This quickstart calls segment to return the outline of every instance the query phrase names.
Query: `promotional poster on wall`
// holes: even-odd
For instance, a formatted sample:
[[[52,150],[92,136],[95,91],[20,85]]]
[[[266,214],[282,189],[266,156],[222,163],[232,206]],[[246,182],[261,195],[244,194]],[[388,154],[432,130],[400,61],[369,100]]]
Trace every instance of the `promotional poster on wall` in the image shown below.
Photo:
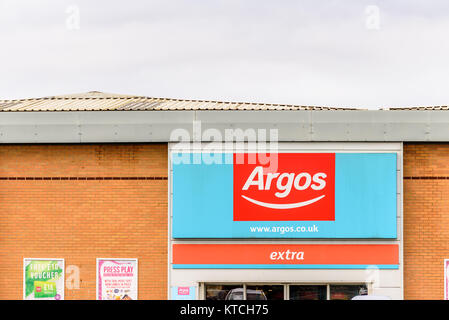
[[[64,300],[64,259],[31,258],[25,258],[23,270],[24,274],[23,291],[23,300]]]
[[[138,300],[138,259],[123,259],[99,258],[97,261],[97,300]]]
[[[444,300],[449,300],[449,259],[445,259],[444,262]]]

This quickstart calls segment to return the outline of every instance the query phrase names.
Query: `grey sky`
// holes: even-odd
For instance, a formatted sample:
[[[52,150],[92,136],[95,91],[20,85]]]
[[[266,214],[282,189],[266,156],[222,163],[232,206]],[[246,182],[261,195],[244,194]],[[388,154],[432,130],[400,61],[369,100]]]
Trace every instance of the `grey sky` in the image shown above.
[[[281,103],[322,106],[368,107],[449,105],[449,1],[405,1],[394,0],[382,1],[344,0],[336,1],[194,0],[128,1],[0,0],[0,99],[37,97],[95,90],[116,93],[175,98]]]

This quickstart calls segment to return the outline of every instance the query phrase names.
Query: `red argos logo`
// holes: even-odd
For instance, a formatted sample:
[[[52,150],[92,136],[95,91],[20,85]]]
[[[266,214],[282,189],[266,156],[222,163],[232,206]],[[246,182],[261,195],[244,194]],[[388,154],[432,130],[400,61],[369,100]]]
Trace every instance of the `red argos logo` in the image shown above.
[[[277,172],[269,172],[269,166],[258,161],[248,161],[248,154],[234,154],[234,221],[335,221],[335,154],[331,153],[279,153],[277,159]],[[244,159],[244,161],[236,161],[236,159]]]

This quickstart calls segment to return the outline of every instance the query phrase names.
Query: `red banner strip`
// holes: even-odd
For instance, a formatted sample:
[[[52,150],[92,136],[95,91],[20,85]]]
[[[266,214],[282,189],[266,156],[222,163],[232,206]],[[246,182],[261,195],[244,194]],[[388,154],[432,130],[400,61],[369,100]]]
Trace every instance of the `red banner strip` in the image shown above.
[[[399,264],[399,246],[395,244],[282,244],[173,244],[173,264],[299,264],[322,265],[336,264],[359,265],[395,265]]]

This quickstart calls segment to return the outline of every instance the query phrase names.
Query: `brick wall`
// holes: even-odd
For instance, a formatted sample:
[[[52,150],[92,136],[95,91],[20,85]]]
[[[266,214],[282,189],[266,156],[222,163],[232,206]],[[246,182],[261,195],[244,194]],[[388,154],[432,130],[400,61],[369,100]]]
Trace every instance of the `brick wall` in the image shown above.
[[[427,143],[423,144],[404,144],[404,274],[404,299],[444,299],[444,270],[443,265],[444,259],[449,259],[449,144],[436,144]]]
[[[0,151],[0,299],[22,299],[23,258],[65,258],[66,266],[73,265],[80,267],[80,290],[65,289],[66,299],[95,299],[95,258],[100,257],[139,258],[139,299],[167,299],[167,148],[166,144],[130,145],[106,144],[102,145],[1,145]],[[449,259],[449,144],[404,144],[404,283],[406,299],[440,299],[444,298],[443,259]]]
[[[23,258],[64,258],[66,266],[74,265],[80,268],[80,290],[65,289],[65,299],[95,299],[96,281],[96,257],[139,258],[139,299],[167,299],[167,144],[106,144],[99,145],[0,145],[0,299],[22,299]]]

